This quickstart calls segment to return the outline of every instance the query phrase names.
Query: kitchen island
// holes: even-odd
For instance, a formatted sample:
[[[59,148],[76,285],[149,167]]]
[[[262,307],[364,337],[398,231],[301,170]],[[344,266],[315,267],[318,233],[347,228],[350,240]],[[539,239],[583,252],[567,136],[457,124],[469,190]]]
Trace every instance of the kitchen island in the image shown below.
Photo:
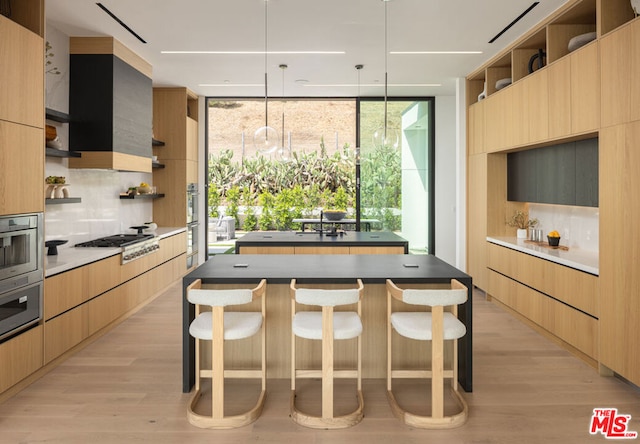
[[[333,236],[311,232],[277,231],[279,232],[250,232],[240,238],[236,241],[236,253],[241,254],[385,254],[408,254],[408,241],[392,232],[345,232]]]
[[[472,391],[472,277],[432,255],[408,255],[400,254],[378,255],[296,255],[288,254],[276,255],[245,254],[241,255],[219,255],[213,257],[183,278],[183,294],[193,281],[201,278],[204,288],[250,288],[263,279],[267,279],[266,303],[267,307],[266,323],[267,329],[267,378],[290,378],[290,346],[291,322],[289,285],[292,278],[296,278],[299,285],[314,286],[318,288],[335,288],[341,286],[353,286],[357,278],[363,279],[365,287],[362,306],[363,330],[363,377],[368,378],[386,378],[386,279],[391,279],[401,287],[425,288],[449,283],[451,279],[457,279],[468,287],[468,301],[459,307],[459,317],[466,326],[467,334],[459,341],[458,352],[459,381],[466,392]],[[183,298],[183,392],[189,392],[194,382],[194,342],[188,331],[189,325],[194,316],[194,306],[188,303],[185,294]],[[408,366],[423,365],[428,356],[425,344],[420,341],[405,341],[394,347],[394,359]],[[230,359],[236,358],[246,365],[259,349],[259,344],[247,339],[247,344],[234,343],[234,347],[239,347]],[[335,351],[336,361],[340,362],[348,356],[353,356],[354,345],[338,340]],[[446,350],[445,359],[451,360],[453,351],[452,346]],[[307,355],[309,362],[315,362]]]

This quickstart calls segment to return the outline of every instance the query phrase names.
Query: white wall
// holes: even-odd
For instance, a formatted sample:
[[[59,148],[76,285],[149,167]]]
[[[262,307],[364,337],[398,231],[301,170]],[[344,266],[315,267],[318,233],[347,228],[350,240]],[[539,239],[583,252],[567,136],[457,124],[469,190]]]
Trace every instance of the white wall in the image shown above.
[[[456,225],[458,180],[457,179],[457,141],[456,96],[437,96],[435,104],[436,135],[435,152],[435,248],[436,256],[450,264],[456,266],[457,248],[456,238],[457,234]]]

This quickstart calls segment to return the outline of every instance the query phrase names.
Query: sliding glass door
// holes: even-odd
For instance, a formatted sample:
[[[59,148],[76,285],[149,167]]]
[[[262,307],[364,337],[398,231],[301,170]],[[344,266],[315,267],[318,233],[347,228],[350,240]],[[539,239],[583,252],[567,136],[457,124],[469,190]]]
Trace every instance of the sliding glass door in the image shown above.
[[[382,229],[396,232],[408,240],[412,253],[434,253],[434,129],[434,102],[433,98],[412,99],[387,99],[386,132],[385,138],[385,123],[384,100],[371,100],[361,99],[359,114],[360,158],[360,215],[363,220],[372,219],[379,221]]]

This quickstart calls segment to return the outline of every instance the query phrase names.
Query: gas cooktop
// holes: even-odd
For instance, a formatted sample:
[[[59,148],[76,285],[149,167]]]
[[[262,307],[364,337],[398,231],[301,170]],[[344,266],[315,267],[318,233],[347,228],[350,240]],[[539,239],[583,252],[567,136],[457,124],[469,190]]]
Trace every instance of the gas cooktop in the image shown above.
[[[81,243],[75,244],[75,247],[123,247],[141,242],[153,238],[154,234],[119,234],[96,239]]]

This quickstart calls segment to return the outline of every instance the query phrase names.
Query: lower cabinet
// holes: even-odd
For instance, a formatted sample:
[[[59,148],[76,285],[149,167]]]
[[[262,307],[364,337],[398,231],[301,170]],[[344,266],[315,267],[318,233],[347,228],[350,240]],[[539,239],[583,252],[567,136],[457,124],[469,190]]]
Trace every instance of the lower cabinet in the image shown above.
[[[488,243],[488,294],[540,327],[595,361],[598,361],[598,349],[599,277],[504,247]]]
[[[43,326],[39,325],[1,344],[0,345],[0,361],[3,365],[0,366],[0,394],[43,366]],[[10,362],[10,366],[5,364]]]
[[[45,279],[44,364],[47,364],[140,305],[183,275],[186,271],[185,252],[186,244],[185,233],[161,239],[159,252],[121,266],[119,256],[110,257]]]

